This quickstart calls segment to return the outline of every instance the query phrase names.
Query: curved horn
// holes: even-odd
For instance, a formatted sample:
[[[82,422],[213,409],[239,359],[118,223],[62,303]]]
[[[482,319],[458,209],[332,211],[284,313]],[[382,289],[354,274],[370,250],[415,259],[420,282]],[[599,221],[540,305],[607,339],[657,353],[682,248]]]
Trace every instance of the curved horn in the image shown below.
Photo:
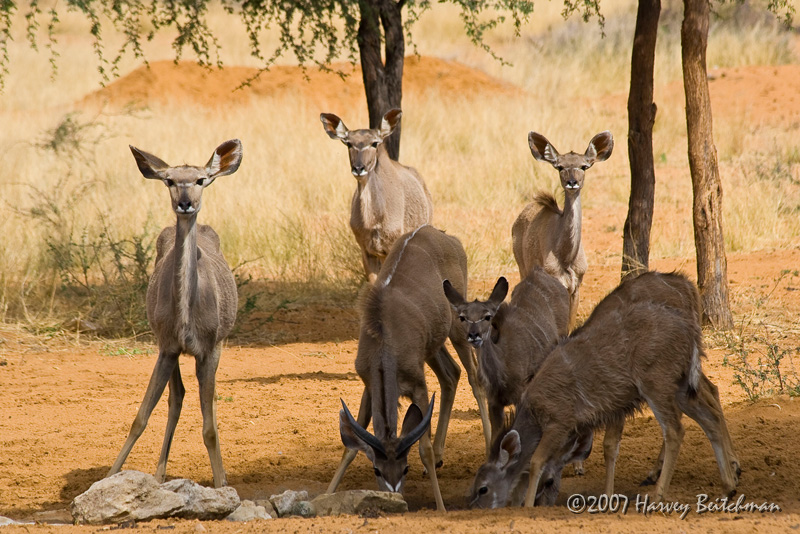
[[[352,415],[345,403],[341,398],[340,400],[344,409],[340,413],[340,417],[344,416],[349,424],[350,427],[359,439],[384,456],[387,457],[383,444],[374,435],[370,433],[359,424]],[[346,440],[343,435],[342,439],[346,444]]]
[[[402,438],[397,447],[396,452],[396,457],[398,458],[405,454],[412,445],[419,440],[430,425],[435,401],[435,392],[432,396],[427,412],[420,423],[412,430]]]

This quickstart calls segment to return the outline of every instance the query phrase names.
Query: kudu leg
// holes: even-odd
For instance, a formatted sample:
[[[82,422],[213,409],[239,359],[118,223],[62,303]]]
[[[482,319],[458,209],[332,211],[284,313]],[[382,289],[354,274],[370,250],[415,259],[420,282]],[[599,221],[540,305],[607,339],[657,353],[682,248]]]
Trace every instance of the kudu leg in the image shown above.
[[[733,449],[732,442],[719,400],[718,391],[715,385],[702,375],[696,395],[681,395],[678,400],[680,409],[699,424],[711,443],[719,469],[726,495],[732,496],[735,492],[741,470]]]
[[[169,391],[168,404],[169,408],[167,425],[160,456],[155,476],[156,480],[160,483],[164,483],[166,476],[166,466],[176,426],[181,412],[182,404],[185,394],[185,389],[181,378],[180,365],[175,365],[169,381]]]
[[[564,443],[568,442],[569,433],[565,432],[561,429],[544,429],[541,439],[531,459],[529,480],[524,505],[526,507],[533,507],[536,499],[538,487],[545,467],[550,459],[555,458]]]
[[[150,416],[153,410],[161,396],[168,381],[178,363],[179,353],[168,353],[162,350],[159,354],[144,397],[130,430],[127,438],[116,460],[108,472],[107,477],[119,472],[134,445],[145,429]]]
[[[653,410],[662,427],[664,435],[664,458],[660,476],[657,481],[653,499],[657,502],[663,501],[664,497],[672,478],[683,437],[685,432],[683,427],[680,422],[680,414],[676,413],[664,413],[653,408]]]
[[[327,488],[326,493],[334,493],[341,481],[348,467],[356,457],[358,451],[345,447],[343,453],[342,458],[332,480]],[[357,418],[357,422],[362,428],[366,429],[369,424],[371,417],[371,395],[368,388],[364,387]]]
[[[216,415],[216,401],[215,378],[222,346],[218,344],[205,358],[196,357],[196,372],[199,385],[200,402],[203,419],[203,439],[209,455],[214,479],[214,484],[217,488],[227,485],[226,477],[221,454]]]
[[[659,477],[661,473],[664,459],[665,449],[665,442],[662,441],[662,446],[657,459],[653,467],[650,471],[647,476],[640,484],[640,486],[646,486],[655,484]]]
[[[421,437],[419,443],[419,451],[421,460],[427,472],[430,479],[437,508],[438,511],[446,511],[438,482],[438,479],[435,466],[436,460],[433,447],[431,441],[431,433],[430,428]],[[412,401],[421,409],[422,413],[426,413],[429,405],[429,400],[427,396],[427,389],[423,387],[417,389],[413,397]]]
[[[435,457],[435,464],[438,469],[443,463],[443,454],[445,442],[458,382],[460,378],[461,370],[443,345],[427,363],[437,377],[441,389],[439,405],[439,416],[433,444],[433,449]]]
[[[614,492],[615,467],[619,452],[619,447],[624,426],[624,419],[610,423],[606,426],[603,444],[604,459],[606,471],[605,494],[611,496]]]
[[[470,344],[466,340],[462,331],[459,327],[456,332],[451,331],[450,339],[467,373],[468,380],[477,403],[481,419],[485,443],[486,456],[488,457],[491,450],[492,428],[488,412],[488,405],[485,393],[478,377],[477,362],[477,357]]]

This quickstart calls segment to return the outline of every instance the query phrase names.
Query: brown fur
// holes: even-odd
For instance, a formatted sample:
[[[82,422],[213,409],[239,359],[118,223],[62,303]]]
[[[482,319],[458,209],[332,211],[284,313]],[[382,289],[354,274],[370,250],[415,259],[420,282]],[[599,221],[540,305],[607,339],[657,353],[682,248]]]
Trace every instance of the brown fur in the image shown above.
[[[398,239],[383,265],[374,285],[370,286],[361,303],[361,330],[355,367],[365,386],[356,423],[364,430],[372,419],[375,438],[381,443],[382,452],[358,437],[347,420],[342,417],[340,426],[343,440],[347,446],[338,470],[328,489],[329,493],[335,491],[347,467],[355,456],[355,449],[364,451],[373,462],[380,489],[401,492],[407,464],[407,451],[396,451],[404,436],[397,437],[397,408],[399,396],[408,397],[424,414],[430,405],[423,364],[428,364],[437,376],[441,389],[439,421],[432,447],[429,433],[425,432],[420,441],[420,455],[431,480],[438,509],[444,508],[436,477],[436,467],[441,461],[449,419],[460,373],[460,369],[443,345],[448,337],[465,365],[471,364],[471,351],[440,287],[446,278],[463,291],[467,288],[466,255],[458,239],[427,225]]]

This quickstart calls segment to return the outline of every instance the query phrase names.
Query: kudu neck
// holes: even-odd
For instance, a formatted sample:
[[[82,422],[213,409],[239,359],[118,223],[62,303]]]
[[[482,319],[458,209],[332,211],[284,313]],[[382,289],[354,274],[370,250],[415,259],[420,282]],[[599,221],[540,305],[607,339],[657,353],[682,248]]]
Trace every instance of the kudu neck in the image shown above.
[[[175,256],[175,267],[174,271],[175,281],[173,288],[175,295],[174,302],[177,308],[178,316],[182,324],[187,324],[190,316],[189,311],[197,289],[197,281],[198,277],[197,268],[198,249],[197,244],[197,213],[186,216],[178,216],[176,227]]]

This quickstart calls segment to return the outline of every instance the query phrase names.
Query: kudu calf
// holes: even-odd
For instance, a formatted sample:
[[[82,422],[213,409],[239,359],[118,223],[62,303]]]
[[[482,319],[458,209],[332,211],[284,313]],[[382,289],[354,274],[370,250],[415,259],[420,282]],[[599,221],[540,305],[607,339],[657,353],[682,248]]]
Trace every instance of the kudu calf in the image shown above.
[[[391,159],[383,143],[399,123],[402,113],[400,109],[392,109],[384,115],[379,129],[349,130],[340,118],[332,114],[324,113],[319,116],[329,137],[342,141],[348,148],[351,170],[357,181],[357,186],[351,201],[350,226],[360,247],[366,276],[373,284],[383,262],[395,241],[402,235],[432,221],[433,211],[431,196],[422,178],[416,170]]]
[[[379,488],[385,491],[402,492],[408,466],[407,455],[415,440],[420,440],[420,456],[432,483],[437,509],[445,510],[437,480],[436,468],[441,461],[451,411],[461,370],[443,345],[448,337],[464,363],[472,362],[472,352],[441,289],[444,280],[448,278],[458,291],[466,292],[468,261],[459,240],[427,225],[399,238],[388,256],[375,283],[367,288],[361,303],[361,324],[355,367],[365,385],[356,421],[344,404],[340,416],[341,438],[346,447],[342,460],[328,489],[328,494],[335,491],[346,469],[360,449],[372,461]],[[425,362],[435,372],[441,388],[439,419],[432,447],[429,428],[432,409],[429,405],[424,368]],[[401,437],[396,436],[398,400],[402,396],[410,398],[412,402],[403,422]],[[372,418],[374,435],[365,430]]]
[[[528,379],[533,375],[561,337],[568,335],[569,307],[569,296],[566,289],[555,278],[536,266],[515,288],[509,303],[504,302],[509,286],[505,277],[499,278],[488,300],[467,302],[461,294],[448,281],[444,281],[444,292],[457,314],[468,341],[476,348],[478,356],[478,375],[486,393],[493,443],[503,428],[505,407],[518,404]]]
[[[194,356],[203,418],[203,438],[210,458],[215,487],[226,486],[226,477],[221,456],[216,417],[215,375],[219,362],[222,342],[232,329],[236,317],[238,298],[234,277],[220,249],[219,237],[211,227],[196,224],[203,190],[218,177],[237,171],[242,158],[242,147],[239,140],[233,139],[220,144],[204,167],[188,166],[171,167],[159,158],[130,146],[139,169],[145,178],[161,180],[168,188],[178,224],[165,228],[158,237],[155,269],[149,283],[146,299],[148,319],[159,346],[159,354],[143,400],[133,423],[128,437],[107,476],[117,473],[146,426],[151,413],[169,381],[168,420],[155,478],[163,483],[172,439],[179,417],[185,392],[178,362],[181,352]]]
[[[562,188],[565,193],[564,209],[560,209],[554,197],[548,193],[538,192],[532,203],[526,206],[513,224],[512,231],[513,250],[520,272],[520,276],[523,280],[534,266],[541,266],[550,274],[556,277],[567,289],[570,295],[570,328],[574,327],[577,314],[580,284],[588,266],[581,240],[581,206],[580,193],[583,186],[584,174],[594,163],[605,160],[611,155],[614,143],[610,132],[604,131],[593,137],[583,155],[572,152],[561,155],[543,135],[531,131],[528,138],[530,149],[535,159],[548,162],[558,170]]]
[[[730,495],[735,491],[740,471],[721,407],[717,389],[701,371],[703,351],[699,317],[699,298],[695,285],[679,274],[650,273],[628,278],[599,304],[585,323],[553,350],[526,389],[512,428],[499,443],[501,461],[483,465],[473,486],[473,499],[502,506],[509,502],[502,500],[512,494],[525,472],[529,472],[526,506],[533,506],[541,482],[548,483],[548,466],[560,464],[583,432],[605,425],[604,451],[606,467],[605,493],[613,493],[614,470],[624,421],[647,402],[662,428],[664,443],[656,470],[660,472],[654,494],[656,501],[663,499],[670,483],[684,431],[680,421],[683,412],[697,421],[711,442],[720,471],[725,493]]]

